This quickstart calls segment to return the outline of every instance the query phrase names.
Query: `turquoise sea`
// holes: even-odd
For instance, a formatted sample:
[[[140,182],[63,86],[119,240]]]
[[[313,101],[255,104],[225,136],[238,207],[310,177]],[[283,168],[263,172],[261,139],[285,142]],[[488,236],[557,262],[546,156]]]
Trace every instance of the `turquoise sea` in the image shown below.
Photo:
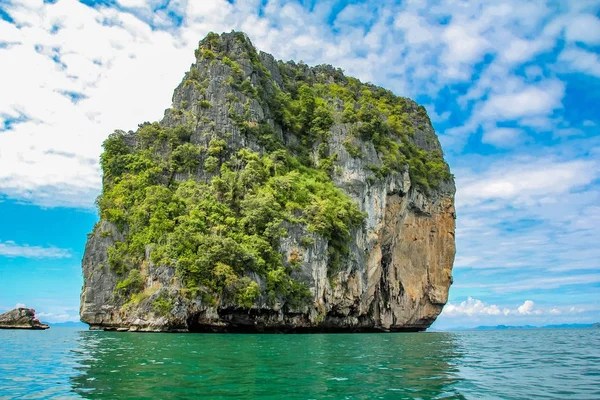
[[[443,332],[376,334],[302,334],[280,335],[228,334],[166,334],[83,331],[71,328],[52,328],[46,331],[0,330],[0,399],[27,399],[75,397],[117,399],[251,398],[284,399],[539,399],[600,399],[600,329]]]

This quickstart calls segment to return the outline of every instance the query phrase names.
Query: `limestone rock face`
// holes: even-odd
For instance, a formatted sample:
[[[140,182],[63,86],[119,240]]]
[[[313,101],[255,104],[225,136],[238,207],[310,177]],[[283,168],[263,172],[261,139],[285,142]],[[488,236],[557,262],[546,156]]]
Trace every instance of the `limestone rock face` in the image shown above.
[[[0,329],[20,329],[43,330],[48,329],[49,326],[40,322],[35,316],[35,310],[28,308],[17,308],[0,315]]]
[[[208,302],[201,296],[184,295],[185,284],[173,266],[157,265],[152,262],[147,248],[145,261],[139,267],[144,278],[144,298],[133,307],[115,294],[115,287],[122,278],[108,266],[108,249],[127,235],[109,221],[102,220],[88,237],[83,260],[84,285],[81,296],[81,320],[95,329],[146,331],[419,331],[431,326],[447,301],[455,252],[455,186],[451,177],[442,181],[434,188],[425,190],[414,182],[407,166],[403,171],[378,177],[372,167],[383,165],[382,156],[369,140],[354,140],[361,157],[352,156],[347,145],[354,124],[337,119],[330,129],[327,154],[336,154],[333,178],[335,184],[353,199],[366,215],[364,226],[353,230],[348,244],[349,253],[340,270],[334,275],[328,274],[328,240],[298,224],[287,226],[287,234],[278,245],[284,261],[293,256],[301,261],[299,268],[293,272],[294,279],[307,284],[312,295],[310,304],[300,307],[270,302],[264,294],[265,277],[249,271],[246,275],[260,285],[261,295],[250,308],[240,308],[223,298]],[[244,134],[231,116],[233,109],[255,121],[267,121],[287,147],[293,148],[299,140],[278,124],[269,105],[225,83],[232,72],[230,66],[198,55],[190,70],[199,75],[202,88],[189,83],[189,72],[173,94],[173,108],[166,111],[160,125],[175,127],[191,113],[202,113],[202,118],[194,118],[195,128],[189,142],[199,145],[208,145],[207,131],[228,132],[227,144],[233,151],[245,148],[261,153],[266,150],[260,140]],[[281,65],[270,54],[260,53],[260,63],[268,71],[269,83],[259,79],[256,63],[246,58],[247,51],[234,34],[220,35],[222,50],[236,59],[244,78],[269,95],[273,87],[284,88]],[[419,106],[411,100],[405,99],[413,130],[410,141],[423,152],[441,151],[441,147],[427,116],[417,117]],[[329,66],[309,67],[303,64],[295,65],[307,78],[323,79],[341,72]],[[176,180],[195,179],[205,182],[211,175],[199,169],[196,173],[177,173],[171,178]],[[161,295],[174,299],[167,313],[158,313],[153,305]],[[132,132],[124,137],[133,148],[137,139]],[[310,156],[319,164],[318,147],[315,143]],[[211,106],[203,109],[202,101]]]

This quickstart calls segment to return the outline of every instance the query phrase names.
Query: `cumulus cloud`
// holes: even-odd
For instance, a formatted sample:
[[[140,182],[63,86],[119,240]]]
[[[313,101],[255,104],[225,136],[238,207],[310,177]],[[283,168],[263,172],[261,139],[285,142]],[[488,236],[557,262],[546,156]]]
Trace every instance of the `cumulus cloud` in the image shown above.
[[[523,139],[522,137],[523,133],[520,129],[512,128],[500,128],[496,127],[485,131],[481,142],[494,145],[498,147],[513,147],[521,143]]]
[[[525,40],[517,37],[512,39],[504,50],[500,54],[502,60],[509,64],[519,64],[527,61],[537,54],[551,47],[554,41],[551,39],[543,36],[536,40]]]
[[[585,308],[577,307],[562,307],[562,310],[556,307],[552,307],[543,309],[537,309],[533,300],[526,300],[520,305],[514,308],[505,307],[501,307],[495,304],[488,304],[478,299],[468,297],[468,299],[458,304],[449,303],[444,307],[442,315],[446,317],[452,317],[467,316],[471,317],[484,316],[493,316],[502,317],[513,316],[550,315],[573,314],[585,312]]]
[[[131,15],[106,8],[92,8],[75,1],[63,0],[53,4],[11,5],[8,10],[18,24],[18,29],[10,23],[9,35],[16,45],[0,49],[0,58],[15,60],[1,65],[0,84],[4,94],[0,100],[0,113],[5,121],[13,121],[11,129],[4,129],[0,137],[0,188],[5,195],[47,206],[61,205],[91,208],[101,184],[98,157],[102,142],[113,129],[134,129],[139,122],[157,119],[168,106],[171,91],[181,77],[181,72],[168,67],[172,63],[182,65],[182,43],[168,33],[152,31],[149,26]]]
[[[505,145],[508,141],[504,140],[509,134],[516,138],[516,131],[496,130],[496,126],[508,123],[517,124],[523,127],[543,128],[543,130],[551,130],[557,128],[556,122],[552,120],[552,115],[563,108],[562,100],[565,92],[565,84],[558,80],[543,79],[536,83],[530,83],[523,77],[510,76],[507,66],[496,65],[492,64],[483,71],[480,80],[456,101],[463,107],[472,106],[473,110],[470,116],[464,124],[446,129],[442,134],[455,139],[453,147],[462,149],[468,137],[483,127],[484,133],[483,139],[485,143]],[[493,136],[486,132],[491,130]]]
[[[411,45],[427,44],[432,45],[435,39],[436,28],[431,26],[423,17],[416,15],[412,15],[408,13],[401,13],[394,19],[394,25],[399,31],[403,32],[405,42]]]
[[[481,174],[458,179],[457,201],[462,207],[500,199],[505,199],[513,205],[524,204],[529,205],[533,203],[547,201],[549,196],[554,196],[570,192],[578,188],[591,183],[600,176],[598,162],[591,160],[569,161],[555,161],[545,160],[541,161],[524,158],[507,163],[500,163],[491,167],[485,172]]]
[[[52,258],[71,258],[71,253],[68,249],[64,249],[55,247],[47,247],[23,245],[19,245],[12,241],[0,241],[0,256],[12,258],[20,257],[25,258],[33,258],[37,259]]]
[[[363,4],[349,4],[338,13],[335,19],[334,23],[337,27],[349,24],[369,24],[372,20],[373,16],[373,12],[367,3]]]
[[[567,26],[566,24],[566,30],[565,35],[567,40],[576,42],[578,41],[590,45],[600,45],[600,19],[596,16],[592,14],[581,14],[573,18]]]
[[[145,0],[118,0],[118,2],[121,6],[129,8],[143,8],[147,6],[148,2]]]
[[[15,308],[26,308],[26,305],[22,303],[17,303],[15,306]]]
[[[447,65],[446,73],[451,78],[464,78],[470,75],[470,68],[473,64],[481,59],[485,53],[485,51],[490,45],[488,41],[470,26],[458,23],[449,25],[443,32],[442,39],[446,45],[446,49],[442,57]],[[460,68],[464,64],[468,65],[469,69]]]
[[[486,305],[480,300],[469,297],[466,301],[464,301],[457,305],[449,303],[444,307],[443,313],[445,316],[462,315],[466,315],[470,316],[477,315],[500,315],[502,312],[497,305]]]
[[[566,71],[574,71],[598,77],[600,77],[600,56],[596,53],[579,48],[571,47],[562,51],[558,58],[559,62],[565,63],[567,67]]]
[[[524,315],[532,314],[534,306],[534,302],[530,300],[526,300],[523,304],[517,308],[518,313]]]
[[[561,100],[564,94],[564,84],[557,81],[546,82],[544,85],[532,85],[505,93],[492,95],[483,106],[480,112],[481,117],[493,117],[499,120],[514,120],[524,116],[546,115],[550,114],[556,109],[562,107]]]
[[[451,114],[450,111],[444,111],[439,113],[437,113],[434,105],[423,105],[426,107],[428,115],[429,115],[430,119],[433,123],[437,123],[447,121]]]

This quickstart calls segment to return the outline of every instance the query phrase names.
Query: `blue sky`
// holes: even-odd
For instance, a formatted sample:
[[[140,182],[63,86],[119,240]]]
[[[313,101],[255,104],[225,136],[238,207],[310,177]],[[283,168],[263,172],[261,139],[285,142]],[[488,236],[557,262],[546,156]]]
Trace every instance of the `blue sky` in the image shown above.
[[[280,59],[302,60],[309,64],[329,63],[344,69],[346,73],[383,86],[426,106],[457,181],[457,254],[449,303],[434,326],[440,328],[489,324],[537,324],[600,321],[600,4],[596,1],[428,1],[377,2],[250,0],[157,1],[131,0],[93,2],[0,0],[0,267],[0,312],[21,303],[35,308],[44,321],[78,320],[79,292],[82,283],[80,265],[86,238],[97,218],[94,202],[101,186],[98,158],[103,140],[115,129],[135,129],[140,122],[158,120],[170,105],[171,93],[193,61],[193,50],[208,31],[244,30],[258,47]]]

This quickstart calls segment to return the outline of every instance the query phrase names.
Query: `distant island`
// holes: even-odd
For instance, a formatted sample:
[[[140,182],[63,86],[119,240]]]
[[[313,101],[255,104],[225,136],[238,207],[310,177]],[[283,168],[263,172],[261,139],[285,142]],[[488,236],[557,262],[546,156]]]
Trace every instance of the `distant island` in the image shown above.
[[[53,323],[47,322],[43,322],[46,324],[50,326],[51,327],[57,327],[82,328],[87,329],[88,325],[82,322],[76,321],[68,321],[66,322]]]
[[[40,330],[44,330],[49,328],[48,324],[41,323],[35,316],[35,310],[30,308],[19,307],[4,313],[0,315],[0,329],[17,329]]]
[[[506,325],[486,326],[479,326],[472,328],[461,327],[445,329],[440,329],[440,331],[478,331],[501,330],[517,330],[540,329],[570,329],[593,328],[600,328],[600,323],[591,323],[589,324],[555,324],[540,326],[527,325],[513,326]]]

